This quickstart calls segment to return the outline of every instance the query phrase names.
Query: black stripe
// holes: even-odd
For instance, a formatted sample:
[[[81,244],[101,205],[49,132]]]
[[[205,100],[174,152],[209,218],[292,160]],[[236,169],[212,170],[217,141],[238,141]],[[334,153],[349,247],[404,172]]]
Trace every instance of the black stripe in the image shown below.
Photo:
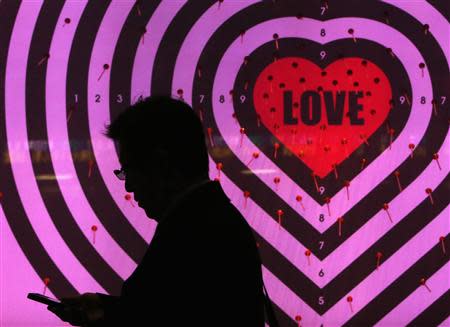
[[[425,326],[429,327],[438,326],[444,322],[450,315],[450,291],[448,290],[436,300],[427,308],[413,320],[407,325],[408,327],[419,326]]]
[[[0,50],[0,91],[0,109],[0,138],[1,146],[5,160],[0,161],[2,165],[0,170],[1,190],[3,194],[1,202],[6,218],[14,236],[25,256],[41,279],[48,277],[50,280],[48,287],[56,297],[73,296],[78,293],[71,283],[66,278],[52,260],[38,238],[29,221],[16,186],[9,161],[5,120],[5,85],[6,61],[12,32],[16,17],[20,6],[20,2],[14,1],[4,1],[0,3],[0,20],[2,24],[0,31],[0,44],[4,45]]]

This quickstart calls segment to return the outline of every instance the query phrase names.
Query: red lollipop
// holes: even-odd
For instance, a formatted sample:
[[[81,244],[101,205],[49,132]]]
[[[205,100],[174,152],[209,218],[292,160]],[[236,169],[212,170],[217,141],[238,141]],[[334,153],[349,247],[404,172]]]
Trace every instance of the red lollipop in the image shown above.
[[[302,202],[302,196],[298,195],[296,197],[296,201],[299,202],[303,210],[305,210],[305,208]]]
[[[105,63],[103,66],[103,70],[99,77],[98,76],[98,81],[99,81],[107,69],[108,70],[110,68],[109,64]]]
[[[306,255],[308,262],[309,267],[311,264],[310,260],[311,252],[308,248],[305,252],[305,257]]]
[[[47,287],[51,280],[49,277],[46,277],[43,279],[44,285],[43,295],[45,295]]]
[[[279,228],[280,230],[281,224],[281,218],[284,213],[283,210],[279,209],[277,211],[278,220]]]
[[[384,203],[383,206],[383,208],[386,212],[390,221],[391,221],[392,224],[393,222],[393,221],[390,214],[389,209],[389,205],[386,203]]]
[[[352,302],[353,300],[352,296],[348,296],[347,299],[347,301],[349,304],[351,312],[353,312]]]
[[[95,244],[96,234],[96,232],[98,229],[96,225],[92,225],[91,228],[92,233],[93,231],[93,244]]]
[[[259,152],[254,152],[252,155],[252,157],[248,163],[247,164],[248,167],[253,160],[258,158],[259,156]]]

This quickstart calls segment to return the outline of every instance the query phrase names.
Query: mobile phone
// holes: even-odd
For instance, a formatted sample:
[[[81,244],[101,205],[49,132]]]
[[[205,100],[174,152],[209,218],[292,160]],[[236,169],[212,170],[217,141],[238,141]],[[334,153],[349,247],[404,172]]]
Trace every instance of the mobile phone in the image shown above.
[[[59,300],[37,293],[28,293],[27,298],[44,304],[56,306],[62,305],[62,304]]]

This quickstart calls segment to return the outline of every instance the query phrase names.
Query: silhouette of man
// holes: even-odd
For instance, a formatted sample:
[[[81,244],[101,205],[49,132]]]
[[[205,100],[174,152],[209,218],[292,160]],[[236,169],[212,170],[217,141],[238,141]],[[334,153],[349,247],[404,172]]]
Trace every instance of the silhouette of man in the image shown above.
[[[115,171],[116,175],[125,182],[125,191],[134,193],[134,198],[150,218],[158,222],[153,238],[142,260],[130,277],[124,282],[120,297],[97,293],[86,293],[78,297],[61,299],[66,305],[64,310],[50,306],[48,308],[63,320],[78,326],[225,326],[264,327],[264,299],[260,257],[251,228],[243,217],[230,201],[217,181],[212,181],[208,179],[209,163],[202,124],[190,106],[181,101],[163,96],[153,96],[135,104],[125,110],[108,126],[105,135],[115,141],[118,146],[121,169]]]

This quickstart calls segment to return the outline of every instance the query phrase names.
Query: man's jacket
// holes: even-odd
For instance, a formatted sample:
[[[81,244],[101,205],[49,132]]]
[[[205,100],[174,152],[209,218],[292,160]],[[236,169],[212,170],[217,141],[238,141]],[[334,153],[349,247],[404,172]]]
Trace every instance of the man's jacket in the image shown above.
[[[105,319],[100,326],[237,326],[260,327],[264,326],[264,302],[260,259],[253,233],[247,222],[230,201],[218,181],[209,181],[186,195],[157,227],[150,245],[141,262],[129,278],[124,282],[120,297],[101,295],[105,310]]]

